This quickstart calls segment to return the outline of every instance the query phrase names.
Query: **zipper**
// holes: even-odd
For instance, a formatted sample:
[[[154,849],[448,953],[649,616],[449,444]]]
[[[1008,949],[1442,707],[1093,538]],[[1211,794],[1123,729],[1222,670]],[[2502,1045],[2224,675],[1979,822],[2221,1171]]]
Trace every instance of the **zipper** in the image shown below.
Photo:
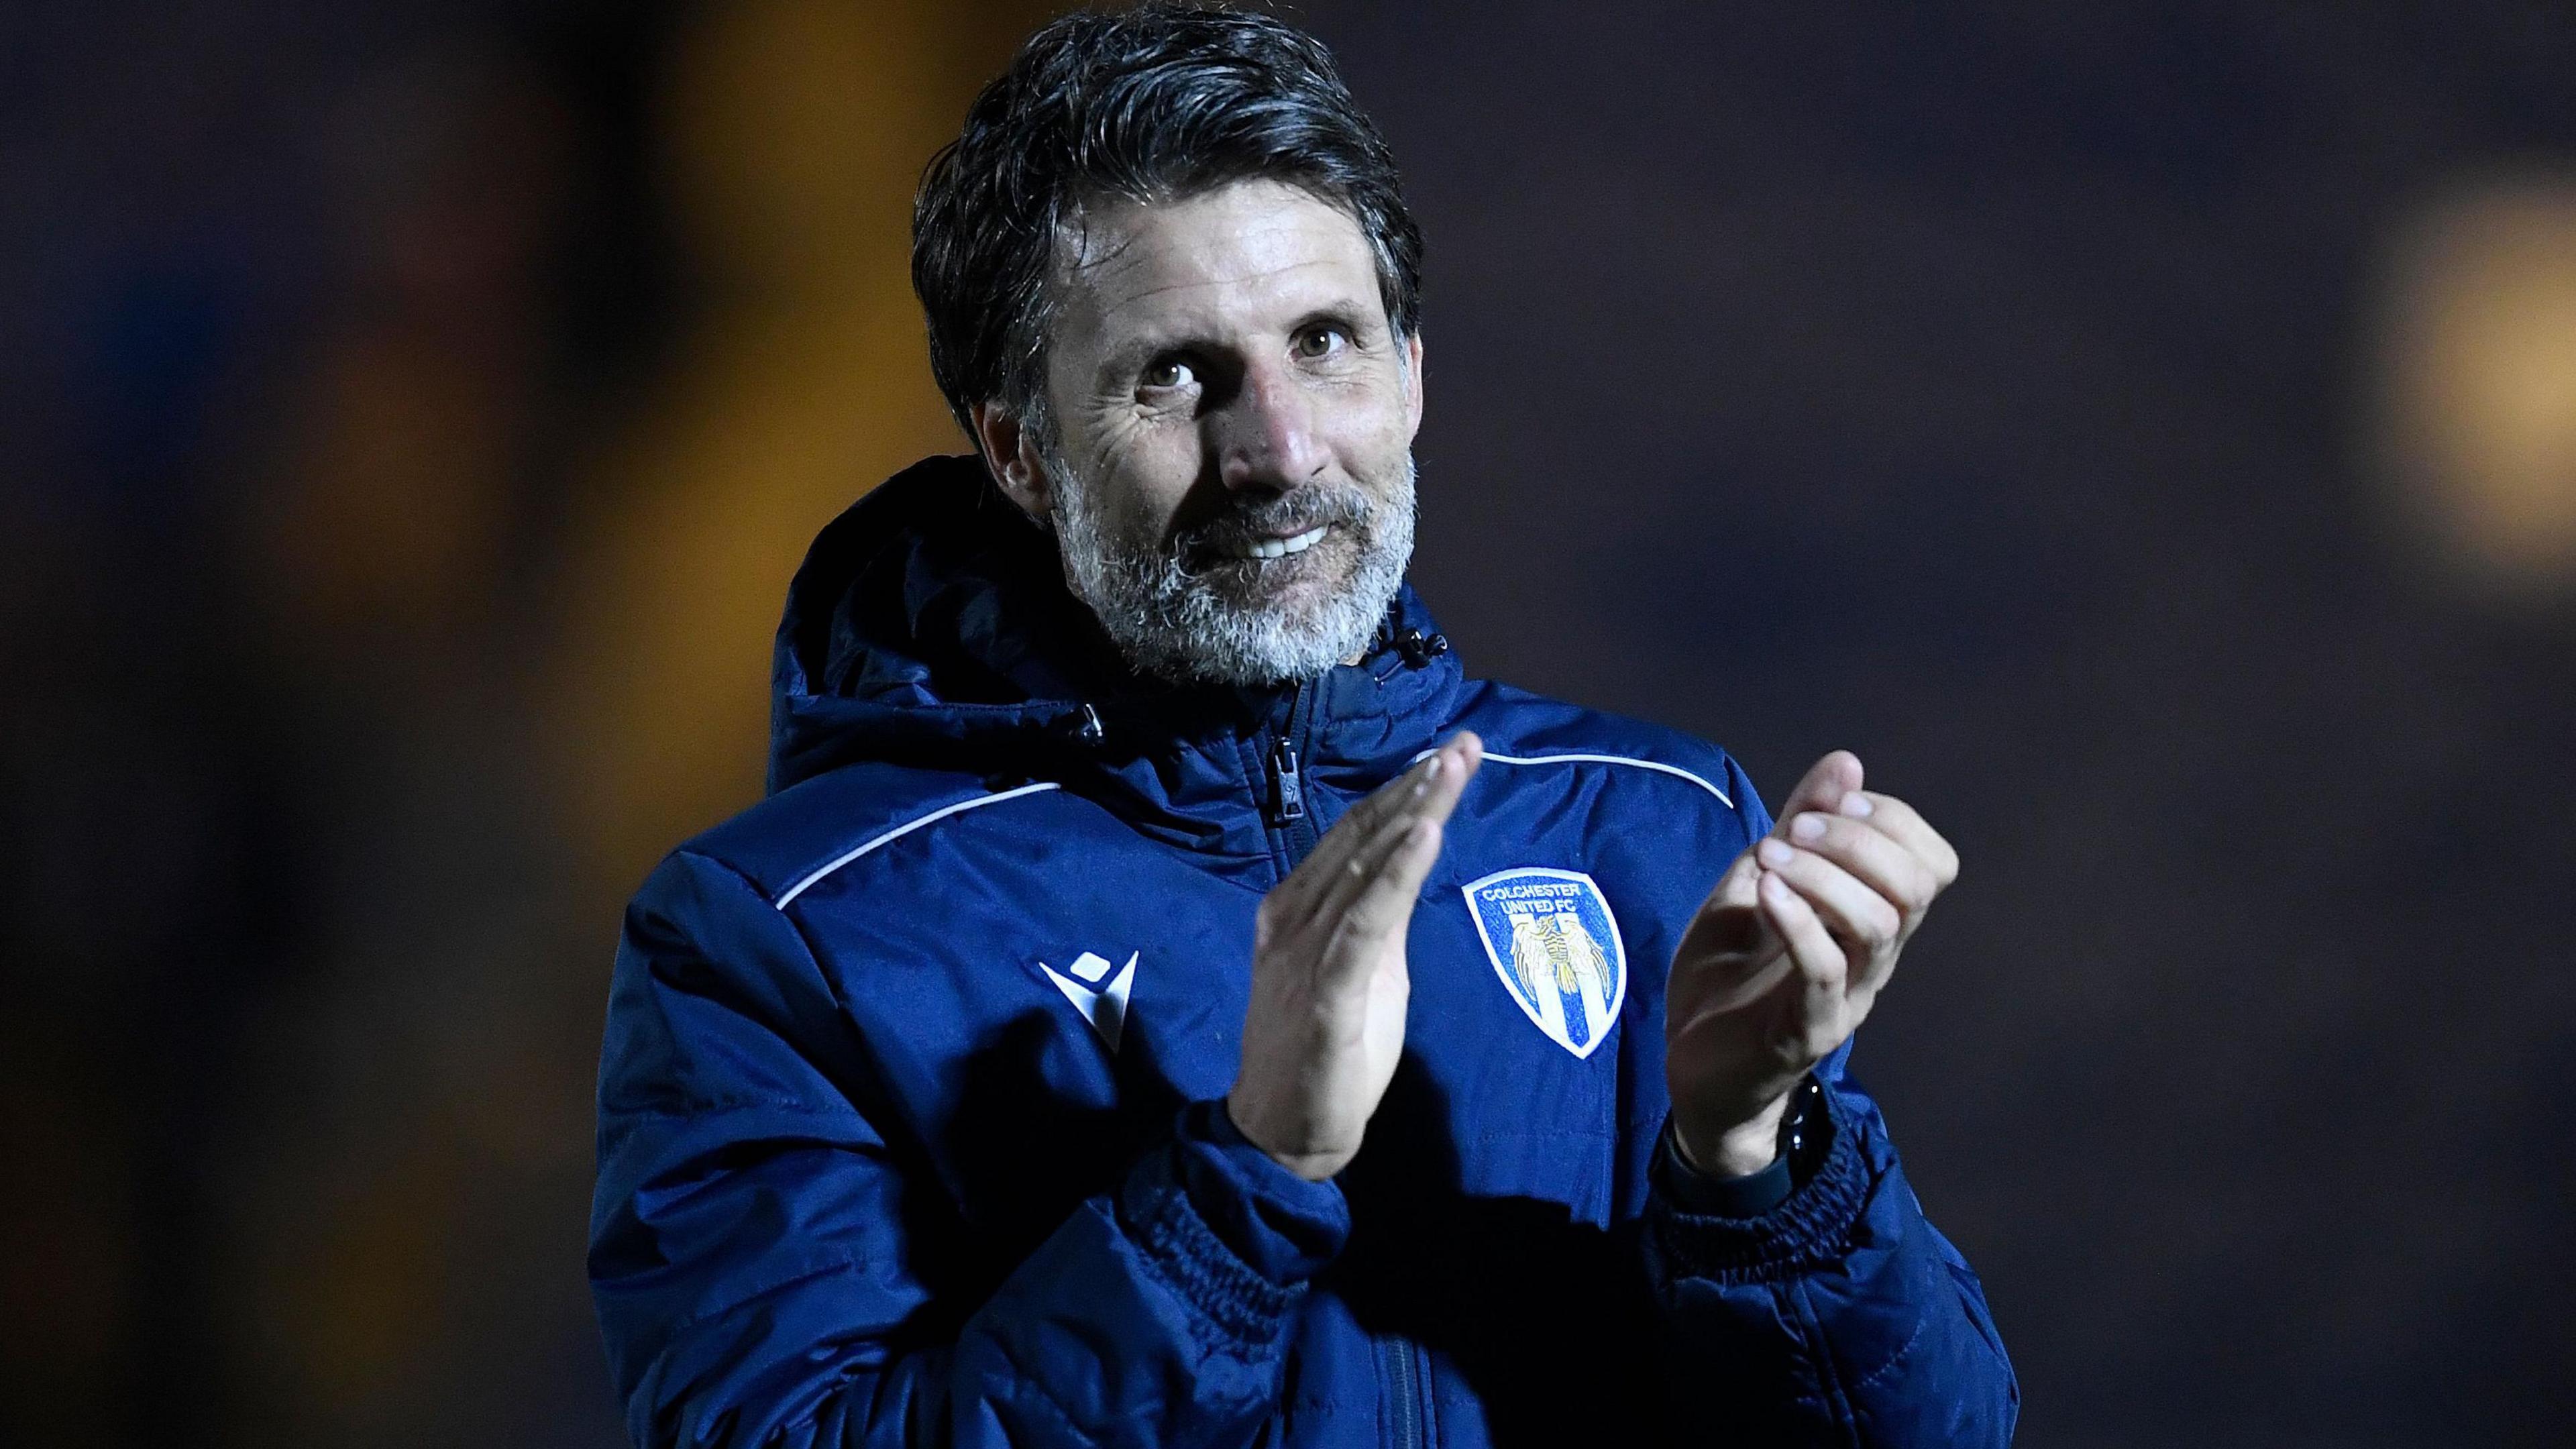
[[[1308,681],[1294,685],[1286,724],[1269,753],[1268,821],[1280,831],[1287,847],[1286,870],[1304,860],[1319,844],[1319,836],[1307,798],[1307,782],[1302,769],[1303,754],[1311,749],[1316,700],[1322,681]],[[1400,1334],[1377,1339],[1376,1350],[1385,1391],[1389,1449],[1427,1449],[1427,1407],[1416,1347]]]
[[[1287,725],[1270,751],[1268,817],[1286,839],[1288,868],[1292,868],[1315,849],[1319,839],[1306,799],[1306,783],[1301,764],[1301,751],[1309,744],[1317,683],[1301,682],[1293,688]]]
[[[1410,1340],[1398,1335],[1387,1335],[1376,1342],[1382,1379],[1386,1385],[1388,1449],[1423,1449],[1427,1442],[1424,1409],[1414,1346]]]
[[[1292,741],[1284,736],[1275,745],[1271,758],[1272,822],[1285,826],[1304,819],[1303,786],[1299,759]]]

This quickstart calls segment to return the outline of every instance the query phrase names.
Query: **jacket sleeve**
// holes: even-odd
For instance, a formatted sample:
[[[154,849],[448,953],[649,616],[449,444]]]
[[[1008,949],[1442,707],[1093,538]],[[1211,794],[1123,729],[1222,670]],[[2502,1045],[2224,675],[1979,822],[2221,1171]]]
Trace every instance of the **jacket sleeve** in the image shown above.
[[[938,1188],[906,1168],[850,1087],[851,1028],[795,926],[728,866],[687,852],[667,860],[631,906],[614,976],[600,1087],[600,1170],[591,1224],[590,1282],[636,1445],[1217,1445],[1249,1442],[1279,1404],[1288,1332],[1309,1277],[1340,1250],[1349,1226],[1339,1188],[1297,1180],[1235,1134],[1218,1102],[1185,1108],[1172,1141],[1143,1154],[1117,1189],[1084,1202],[971,1314],[931,1303],[904,1226],[907,1201]]]
[[[1777,1206],[1749,1219],[1702,1215],[1687,1208],[1666,1153],[1656,1155],[1643,1235],[1650,1284],[1660,1311],[1674,1421],[1680,1426],[1746,1425],[1748,1442],[1844,1446],[2005,1445],[2017,1418],[2018,1389],[1977,1278],[1960,1253],[1928,1222],[1904,1177],[1878,1108],[1842,1071],[1849,1043],[1817,1068],[1829,1136],[1809,1172]]]

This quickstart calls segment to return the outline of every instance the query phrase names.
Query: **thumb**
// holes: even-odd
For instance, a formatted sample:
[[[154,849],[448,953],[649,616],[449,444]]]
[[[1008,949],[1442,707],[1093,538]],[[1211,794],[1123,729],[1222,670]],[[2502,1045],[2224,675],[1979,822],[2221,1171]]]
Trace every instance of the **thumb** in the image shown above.
[[[1784,839],[1789,822],[1798,814],[1811,811],[1834,813],[1846,794],[1861,788],[1864,775],[1862,762],[1849,750],[1835,750],[1822,757],[1804,775],[1776,811],[1771,837]]]

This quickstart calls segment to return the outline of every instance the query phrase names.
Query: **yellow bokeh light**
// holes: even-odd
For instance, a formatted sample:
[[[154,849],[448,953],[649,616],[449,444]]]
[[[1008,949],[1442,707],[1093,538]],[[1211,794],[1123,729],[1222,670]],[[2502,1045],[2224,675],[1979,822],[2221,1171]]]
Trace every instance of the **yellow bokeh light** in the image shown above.
[[[622,893],[663,849],[759,798],[768,718],[769,645],[789,578],[817,529],[877,481],[929,453],[967,450],[930,378],[921,313],[908,282],[912,187],[933,150],[955,135],[971,97],[1046,7],[1022,0],[963,11],[928,0],[753,0],[707,10],[683,39],[662,107],[666,177],[705,307],[630,431],[606,451],[609,507],[584,521],[570,577],[560,720],[571,829],[600,881]]]
[[[2401,243],[2393,268],[2383,358],[2389,456],[2412,522],[2425,532],[2450,572],[2491,589],[2525,596],[2560,594],[2576,583],[2576,174],[2492,181],[2461,189],[2422,212]]]

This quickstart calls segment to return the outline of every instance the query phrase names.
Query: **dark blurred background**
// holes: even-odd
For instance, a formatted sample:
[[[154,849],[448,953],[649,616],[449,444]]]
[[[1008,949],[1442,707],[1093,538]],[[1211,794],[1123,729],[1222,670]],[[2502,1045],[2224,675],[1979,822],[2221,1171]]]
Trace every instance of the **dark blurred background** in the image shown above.
[[[1714,736],[1777,795],[1824,748],[1847,745],[1948,829],[1969,862],[1860,1051],[1930,1210],[1980,1266],[2024,1380],[2031,1445],[2543,1444],[2576,1420],[2569,1123],[2576,1087],[2576,14],[2563,4],[1761,6],[1317,1],[1303,8],[1393,138],[1431,243],[1421,585],[1473,669]],[[619,1435],[582,1280],[591,1073],[619,902],[663,848],[757,795],[773,611],[809,534],[864,487],[925,451],[961,449],[928,382],[904,262],[911,181],[1045,3],[787,0],[719,4],[9,1],[0,30],[0,1443],[39,1445],[614,1445]]]

